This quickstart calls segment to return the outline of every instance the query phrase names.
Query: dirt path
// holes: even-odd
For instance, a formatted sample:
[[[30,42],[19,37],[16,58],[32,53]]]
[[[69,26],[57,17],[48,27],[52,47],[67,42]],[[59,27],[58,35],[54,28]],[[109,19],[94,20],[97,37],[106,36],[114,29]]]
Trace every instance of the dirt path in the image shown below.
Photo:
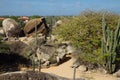
[[[57,75],[69,78],[73,78],[73,68],[69,67],[72,65],[72,60],[70,60],[60,65],[55,67],[51,67],[46,69],[42,69],[42,72],[52,73]],[[76,77],[79,78],[81,76],[78,74],[76,74]],[[78,73],[80,72],[75,72]]]
[[[64,77],[69,78],[73,78],[73,68],[69,67],[72,65],[72,59],[70,59],[70,60],[60,65],[55,67],[51,67],[46,69],[42,69],[42,72],[50,73],[58,75]],[[91,80],[117,80],[114,76],[100,73],[98,72],[93,72],[95,73],[91,72],[80,72],[77,68],[76,73],[76,78],[83,78],[81,77],[85,78],[89,78]]]

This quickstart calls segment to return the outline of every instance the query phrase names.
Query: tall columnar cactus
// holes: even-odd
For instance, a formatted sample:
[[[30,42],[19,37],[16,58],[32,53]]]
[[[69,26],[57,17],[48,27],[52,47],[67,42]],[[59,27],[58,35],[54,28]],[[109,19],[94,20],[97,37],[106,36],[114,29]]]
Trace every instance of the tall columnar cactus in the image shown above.
[[[35,50],[32,50],[36,53],[33,55],[32,67],[33,65],[33,71],[35,71],[35,65],[37,64],[38,65],[38,69],[40,73],[41,71],[41,61],[38,57],[37,54],[37,50],[39,47],[37,37],[37,25],[35,21],[36,26],[35,27]]]
[[[115,71],[116,67],[116,62],[117,50],[119,46],[118,47],[119,43],[119,41],[120,35],[119,37],[120,30],[119,32],[120,28],[120,20],[118,21],[118,25],[116,30],[115,31],[108,29],[110,28],[106,26],[104,15],[103,14],[102,23],[103,36],[101,44],[103,45],[101,45],[102,49],[102,53],[104,57],[104,59],[103,59],[105,63],[104,66],[109,73],[113,73]]]

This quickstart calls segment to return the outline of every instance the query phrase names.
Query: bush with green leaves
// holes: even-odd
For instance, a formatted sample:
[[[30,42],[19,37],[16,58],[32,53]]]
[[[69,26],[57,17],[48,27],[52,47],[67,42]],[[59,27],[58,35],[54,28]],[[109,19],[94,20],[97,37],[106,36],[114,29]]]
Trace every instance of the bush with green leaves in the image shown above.
[[[2,37],[0,35],[0,53],[9,53],[10,49],[9,50],[9,45],[7,43],[3,42],[2,41]]]
[[[64,23],[60,26],[56,28],[53,30],[53,34],[59,35],[57,36],[60,38],[61,38],[66,41],[70,41],[76,48],[80,48],[81,49],[83,53],[79,55],[78,55],[82,60],[83,62],[87,62],[91,64],[99,64],[97,65],[103,64],[102,60],[101,56],[102,58],[101,51],[101,46],[102,30],[102,16],[104,12],[100,11],[102,12],[86,11],[82,13],[78,16],[75,16],[71,19],[64,21]],[[117,27],[115,27],[117,24],[119,16],[117,14],[111,13],[106,12],[106,24],[109,28],[114,30]]]
[[[2,20],[0,20],[0,27],[2,27]]]

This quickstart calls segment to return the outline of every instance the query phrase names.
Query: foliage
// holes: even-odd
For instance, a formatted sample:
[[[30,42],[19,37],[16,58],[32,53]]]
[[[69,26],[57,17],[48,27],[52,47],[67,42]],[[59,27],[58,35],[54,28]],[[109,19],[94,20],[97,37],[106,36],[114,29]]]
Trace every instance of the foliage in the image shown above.
[[[118,21],[117,29],[114,31],[109,29],[109,27],[107,27],[105,22],[104,15],[102,21],[103,25],[102,26],[103,34],[102,43],[101,41],[102,47],[101,45],[102,49],[102,53],[104,57],[103,61],[105,62],[104,65],[106,69],[109,73],[113,73],[115,71],[116,67],[116,61],[117,51],[118,53],[117,49],[119,49],[119,42],[120,36],[119,35],[120,31],[119,33],[120,27],[120,21]]]
[[[11,18],[15,20],[16,21],[18,21],[19,16],[9,16],[9,18]]]
[[[0,53],[9,53],[9,45],[6,43],[1,41],[2,39],[1,35],[0,37]]]
[[[53,26],[57,20],[61,19],[61,17],[59,16],[46,16],[46,19],[47,23]]]
[[[75,16],[71,19],[64,21],[64,22],[61,26],[56,28],[56,29],[53,30],[53,34],[55,34],[59,36],[57,37],[64,39],[62,40],[70,41],[76,48],[80,48],[81,49],[83,53],[78,56],[83,59],[82,60],[82,61],[87,62],[94,64],[99,64],[103,63],[99,61],[102,61],[97,59],[101,59],[100,49],[101,47],[102,30],[101,25],[102,27],[102,14],[105,12],[99,12],[87,11],[78,16]],[[118,19],[118,15],[117,14],[109,13],[106,12],[106,23],[107,25],[105,26],[109,26],[109,28],[114,30],[115,28],[114,26],[118,25],[117,24]]]
[[[0,27],[2,27],[2,20],[0,20]]]

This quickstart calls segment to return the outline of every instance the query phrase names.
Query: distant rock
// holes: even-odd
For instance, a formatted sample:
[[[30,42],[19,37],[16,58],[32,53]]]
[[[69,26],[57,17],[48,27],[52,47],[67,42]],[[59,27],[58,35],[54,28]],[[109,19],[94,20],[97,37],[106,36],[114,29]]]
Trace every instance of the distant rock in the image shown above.
[[[7,38],[10,37],[18,37],[20,30],[21,30],[19,24],[14,20],[10,18],[5,18],[7,19],[4,19],[2,23],[3,29],[5,33]]]
[[[53,27],[57,27],[61,25],[63,23],[62,20],[58,20]]]
[[[37,29],[37,33],[41,33],[43,35],[47,35],[49,32],[49,27],[47,26],[45,18],[35,18],[37,19],[33,19],[27,22],[24,28],[25,35],[28,36],[35,36],[35,26]]]

